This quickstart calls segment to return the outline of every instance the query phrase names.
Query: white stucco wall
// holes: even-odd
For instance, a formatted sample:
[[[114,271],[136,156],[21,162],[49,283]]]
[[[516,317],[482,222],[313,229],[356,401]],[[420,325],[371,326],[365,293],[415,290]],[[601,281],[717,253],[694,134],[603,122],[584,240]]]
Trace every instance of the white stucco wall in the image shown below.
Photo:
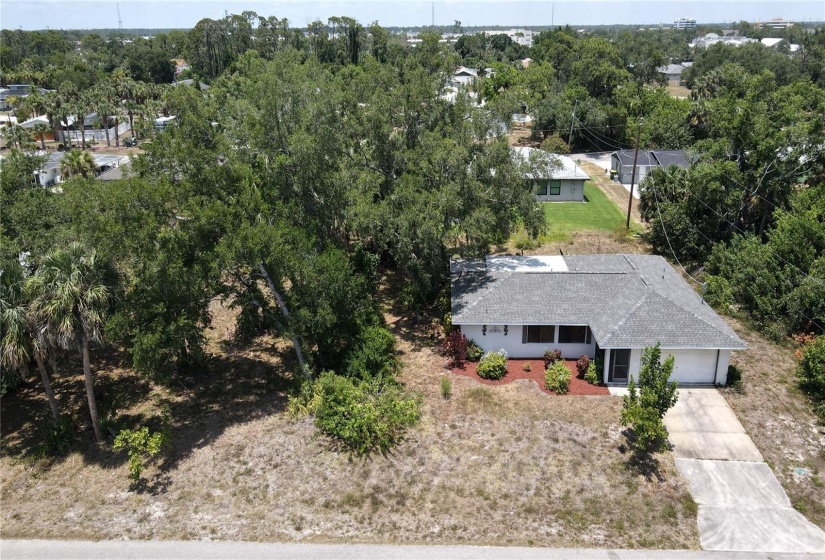
[[[543,357],[545,351],[559,349],[564,358],[575,359],[586,353],[590,358],[595,357],[595,341],[591,340],[591,344],[528,343],[522,343],[522,325],[508,325],[508,334],[504,335],[504,325],[488,325],[486,336],[482,332],[482,325],[460,325],[461,331],[468,339],[473,339],[484,351],[505,349],[509,357],[516,358],[538,358]],[[555,340],[558,340],[558,325],[555,330]]]
[[[548,183],[548,195],[542,195],[536,194],[535,199],[540,202],[557,202],[572,201],[583,202],[584,198],[583,189],[585,180],[561,180],[560,195],[549,195],[550,187]],[[538,185],[534,185],[534,192],[538,192]]]

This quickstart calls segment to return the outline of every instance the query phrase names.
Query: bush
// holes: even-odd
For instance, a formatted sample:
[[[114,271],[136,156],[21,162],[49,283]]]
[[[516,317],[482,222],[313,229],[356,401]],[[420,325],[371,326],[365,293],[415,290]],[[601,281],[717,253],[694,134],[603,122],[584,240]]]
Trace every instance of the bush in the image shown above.
[[[7,368],[3,368],[0,372],[0,397],[16,392],[22,383],[23,379],[18,370]]]
[[[556,361],[549,366],[545,372],[545,385],[546,389],[556,392],[558,394],[565,394],[568,392],[571,378],[571,373],[563,361]]]
[[[554,133],[541,142],[540,148],[548,152],[559,154],[570,154],[570,146],[556,133]]]
[[[727,310],[734,301],[734,294],[729,282],[726,278],[719,276],[709,276],[704,285],[704,292],[703,297],[707,303],[716,309],[723,312]]]
[[[394,335],[384,327],[374,326],[364,330],[356,346],[350,351],[346,361],[346,375],[352,377],[359,377],[364,379],[376,377],[390,377],[395,375],[401,366],[396,354],[396,344]]]
[[[523,226],[513,235],[513,244],[515,249],[519,251],[523,255],[525,250],[531,250],[537,248],[540,244],[536,238],[531,236]]]
[[[526,372],[530,372],[532,368],[531,367],[531,363],[529,362],[523,363],[522,370]]]
[[[726,386],[732,389],[738,393],[744,393],[744,388],[741,375],[741,372],[738,367],[734,364],[729,364],[727,372],[727,377]]]
[[[144,465],[144,459],[148,459],[158,454],[169,442],[169,430],[163,430],[151,433],[148,427],[143,427],[137,430],[122,430],[115,439],[113,447],[116,451],[126,450],[129,458],[129,478],[135,483],[139,483]]]
[[[467,351],[469,343],[468,339],[459,331],[451,331],[445,338],[442,344],[442,350],[447,357],[450,358],[450,364],[459,365],[467,358]]]
[[[587,355],[581,355],[579,359],[577,360],[576,365],[577,370],[579,378],[584,378],[589,369],[591,361]]]
[[[507,352],[503,349],[497,352],[492,351],[487,352],[481,359],[478,366],[478,374],[481,378],[491,380],[497,380],[503,378],[507,372]]]
[[[451,313],[445,313],[442,323],[444,334],[445,337],[449,335],[453,330],[452,318]]]
[[[810,342],[804,347],[797,371],[800,378],[802,389],[813,399],[814,403],[819,404],[816,411],[821,412],[825,408],[821,404],[825,399],[825,335],[817,337],[814,341]]]
[[[587,371],[584,375],[585,381],[593,385],[598,385],[601,381],[602,377],[599,373],[598,368],[595,362],[591,361],[589,364]]]
[[[549,368],[552,365],[562,359],[562,355],[560,350],[557,349],[552,351],[545,351],[544,355],[544,359],[545,369]]]
[[[320,384],[310,381],[304,381],[301,385],[299,389],[295,394],[288,396],[287,407],[287,414],[295,421],[310,415],[315,415],[320,404],[321,398]]]
[[[45,431],[45,435],[43,445],[43,453],[50,456],[57,456],[62,455],[69,451],[74,438],[74,432],[70,417],[63,415],[58,422],[50,422]]]
[[[448,399],[452,393],[452,384],[449,378],[445,376],[442,376],[440,382],[440,391],[441,395],[444,399]]]
[[[362,454],[378,451],[385,453],[401,439],[406,428],[419,422],[421,401],[420,397],[407,392],[394,382],[379,379],[367,381],[348,378],[325,371],[316,383],[320,384],[321,401],[316,412],[316,425],[321,431],[338,440],[351,451]]]
[[[483,355],[483,351],[481,347],[474,341],[470,340],[467,347],[466,356],[468,361],[475,362],[479,361]]]

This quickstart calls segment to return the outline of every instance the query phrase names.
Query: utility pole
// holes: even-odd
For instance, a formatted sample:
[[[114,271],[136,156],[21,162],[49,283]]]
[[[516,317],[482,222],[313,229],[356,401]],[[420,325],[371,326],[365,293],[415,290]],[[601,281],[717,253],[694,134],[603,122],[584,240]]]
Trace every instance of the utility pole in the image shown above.
[[[435,27],[434,16],[434,2],[432,2],[431,7],[432,12],[432,16],[431,23],[432,27]]]
[[[122,29],[122,21],[119,9],[119,3],[116,5],[118,17],[118,21],[119,29],[123,30]]]
[[[576,112],[578,100],[576,100],[574,104],[574,107],[572,115],[571,125],[570,132],[568,138],[568,146],[572,147],[572,136],[576,119]]]
[[[626,229],[629,230],[630,219],[636,173],[639,147],[641,125],[643,120],[640,116],[638,123],[634,160],[631,180],[630,193],[628,205],[626,225]]]

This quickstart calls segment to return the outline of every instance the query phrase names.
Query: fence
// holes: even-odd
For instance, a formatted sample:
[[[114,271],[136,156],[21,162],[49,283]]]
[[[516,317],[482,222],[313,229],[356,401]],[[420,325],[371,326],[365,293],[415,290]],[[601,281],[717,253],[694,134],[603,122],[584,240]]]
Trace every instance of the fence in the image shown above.
[[[85,132],[85,138],[87,143],[93,139],[98,143],[106,141],[106,133],[105,129],[87,129]],[[70,140],[73,143],[81,143],[83,136],[80,130],[74,131],[68,131],[62,130],[61,135],[64,143]],[[120,122],[117,128],[117,135],[120,136],[125,132],[130,130],[130,126],[128,121]],[[113,144],[115,140],[115,127],[109,128],[109,139]]]

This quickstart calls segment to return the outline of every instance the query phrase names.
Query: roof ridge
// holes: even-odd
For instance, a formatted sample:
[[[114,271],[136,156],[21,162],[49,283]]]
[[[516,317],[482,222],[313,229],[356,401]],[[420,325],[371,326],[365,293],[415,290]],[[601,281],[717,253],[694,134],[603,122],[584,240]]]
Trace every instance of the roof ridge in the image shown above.
[[[629,319],[634,316],[643,303],[646,301],[652,292],[652,290],[646,290],[644,294],[623,317],[621,321],[619,321],[606,338],[606,340],[602,342],[601,346],[606,346],[610,340]],[[628,284],[625,284],[624,288]]]

